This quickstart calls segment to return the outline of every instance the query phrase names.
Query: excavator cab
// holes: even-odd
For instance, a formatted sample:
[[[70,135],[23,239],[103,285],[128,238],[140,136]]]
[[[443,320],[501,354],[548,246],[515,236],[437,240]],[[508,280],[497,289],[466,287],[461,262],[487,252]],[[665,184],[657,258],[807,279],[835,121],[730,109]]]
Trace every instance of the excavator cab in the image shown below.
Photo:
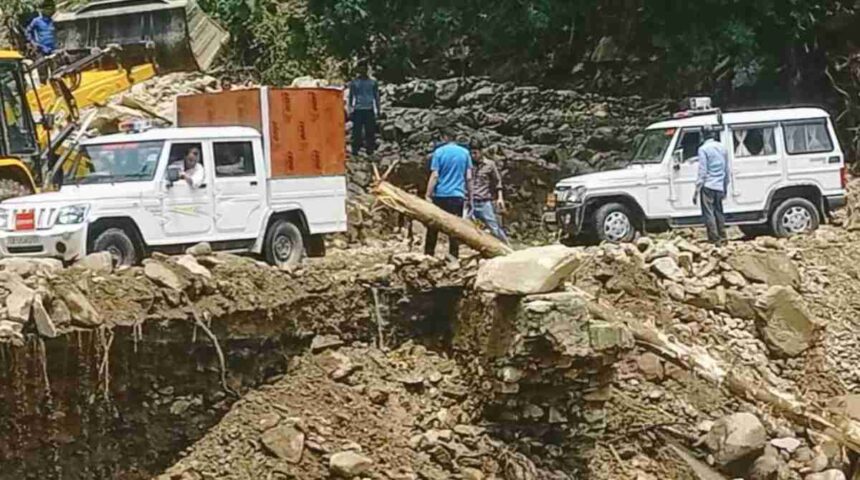
[[[30,172],[34,163],[38,162],[39,147],[37,142],[36,129],[27,100],[22,65],[22,57],[14,51],[0,51],[0,199],[27,194],[35,192],[35,182]]]

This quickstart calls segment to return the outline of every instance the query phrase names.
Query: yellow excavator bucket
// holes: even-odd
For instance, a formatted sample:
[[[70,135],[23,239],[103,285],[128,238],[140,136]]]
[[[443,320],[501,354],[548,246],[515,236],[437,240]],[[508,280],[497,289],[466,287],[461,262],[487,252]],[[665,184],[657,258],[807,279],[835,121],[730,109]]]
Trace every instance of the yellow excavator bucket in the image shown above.
[[[56,29],[58,47],[67,51],[83,51],[118,44],[122,49],[120,61],[127,65],[140,65],[154,60],[159,73],[178,71],[206,71],[211,67],[221,51],[226,47],[229,35],[222,27],[203,12],[195,0],[103,0],[88,3],[72,11],[56,13],[53,17]]]

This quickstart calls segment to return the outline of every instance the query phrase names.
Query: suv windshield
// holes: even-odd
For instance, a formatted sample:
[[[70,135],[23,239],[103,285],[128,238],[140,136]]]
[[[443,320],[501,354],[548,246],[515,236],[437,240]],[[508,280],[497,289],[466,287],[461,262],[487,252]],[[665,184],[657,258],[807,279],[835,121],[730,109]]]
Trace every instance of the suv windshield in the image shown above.
[[[164,144],[164,141],[149,141],[145,142],[133,142],[93,145],[82,147],[80,155],[65,175],[65,184],[84,184],[129,182],[138,181],[149,181],[153,179]]]
[[[662,162],[666,151],[675,133],[675,129],[660,129],[658,130],[646,130],[635,150],[635,153],[632,159],[632,163],[658,163]]]

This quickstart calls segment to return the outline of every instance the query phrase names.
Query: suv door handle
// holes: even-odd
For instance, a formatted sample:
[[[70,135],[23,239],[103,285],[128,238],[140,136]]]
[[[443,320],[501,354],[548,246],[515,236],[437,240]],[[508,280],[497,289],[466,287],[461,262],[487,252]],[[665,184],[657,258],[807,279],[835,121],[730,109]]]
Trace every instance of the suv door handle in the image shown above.
[[[258,185],[258,181],[254,180],[255,181],[250,181],[250,185],[252,186],[256,186]]]

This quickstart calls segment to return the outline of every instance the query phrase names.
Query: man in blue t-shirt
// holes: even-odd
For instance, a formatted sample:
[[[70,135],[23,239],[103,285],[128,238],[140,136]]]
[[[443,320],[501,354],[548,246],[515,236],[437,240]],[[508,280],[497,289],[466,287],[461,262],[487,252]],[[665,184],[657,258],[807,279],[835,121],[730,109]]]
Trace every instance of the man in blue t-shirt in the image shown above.
[[[469,150],[450,140],[451,135],[444,135],[444,142],[436,148],[432,156],[430,168],[431,172],[426,191],[425,198],[440,208],[451,214],[462,217],[467,193],[469,189],[467,184],[471,181],[472,162]],[[425,242],[425,255],[434,256],[438,235],[438,230],[428,226]],[[449,254],[456,259],[459,253],[459,242],[454,238],[449,238]]]
[[[56,49],[55,36],[55,29],[51,14],[52,9],[50,5],[46,5],[46,11],[39,11],[37,15],[31,20],[26,29],[26,35],[27,39],[39,55],[50,55]]]

